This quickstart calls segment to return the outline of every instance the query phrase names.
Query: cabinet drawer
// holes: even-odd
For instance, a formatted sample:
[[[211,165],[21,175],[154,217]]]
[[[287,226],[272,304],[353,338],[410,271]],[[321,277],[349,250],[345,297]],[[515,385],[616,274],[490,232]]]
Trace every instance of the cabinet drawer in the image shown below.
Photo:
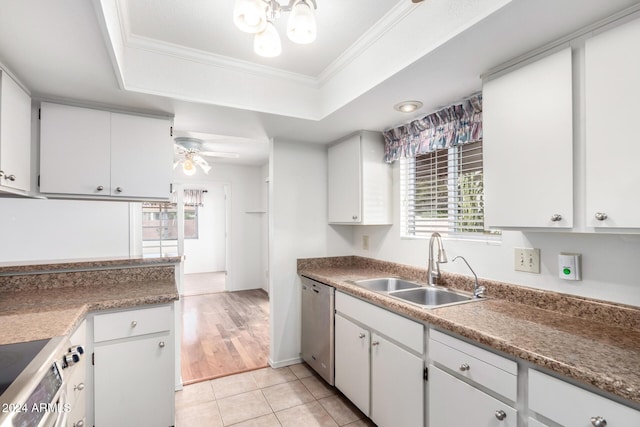
[[[424,350],[424,326],[417,322],[408,319],[396,314],[340,292],[336,292],[335,301],[336,311],[341,313],[394,340],[406,346],[417,353],[422,354]]]
[[[429,350],[429,356],[432,362],[436,363],[453,371],[460,377],[464,377],[495,392],[515,403],[517,395],[517,363],[513,361],[460,340],[432,329],[430,333]]]
[[[150,308],[132,310],[113,313],[95,315],[94,320],[94,342],[106,341],[115,339],[131,337],[166,331],[170,331],[173,320],[170,305]]]
[[[534,370],[529,369],[529,409],[564,426],[587,426],[592,424],[591,417],[602,417],[609,426],[624,427],[635,427],[640,425],[640,412],[631,408],[553,377]]]

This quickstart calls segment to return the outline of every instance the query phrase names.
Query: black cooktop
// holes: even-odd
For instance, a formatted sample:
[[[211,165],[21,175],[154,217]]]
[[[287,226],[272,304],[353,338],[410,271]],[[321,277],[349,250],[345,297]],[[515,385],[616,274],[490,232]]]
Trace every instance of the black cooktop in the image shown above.
[[[49,341],[48,339],[47,339],[12,344],[0,345],[0,394],[1,396],[18,376]]]

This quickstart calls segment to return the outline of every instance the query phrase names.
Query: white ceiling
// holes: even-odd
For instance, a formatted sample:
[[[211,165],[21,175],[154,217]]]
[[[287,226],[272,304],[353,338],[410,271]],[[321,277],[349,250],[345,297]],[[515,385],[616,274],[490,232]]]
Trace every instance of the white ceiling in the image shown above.
[[[232,25],[233,0],[73,0],[55,1],[29,0],[0,0],[0,60],[37,98],[175,115],[175,129],[185,134],[196,133],[225,144],[223,151],[234,149],[242,154],[234,163],[263,164],[267,159],[269,138],[315,143],[327,143],[359,129],[381,130],[425,114],[481,89],[480,75],[491,68],[624,9],[640,4],[635,0],[428,0],[415,6],[410,0],[318,0],[318,41],[312,45],[298,46],[283,41],[283,55],[273,61],[253,55],[251,38]],[[405,99],[419,99],[426,105],[412,116],[393,111],[393,104]]]

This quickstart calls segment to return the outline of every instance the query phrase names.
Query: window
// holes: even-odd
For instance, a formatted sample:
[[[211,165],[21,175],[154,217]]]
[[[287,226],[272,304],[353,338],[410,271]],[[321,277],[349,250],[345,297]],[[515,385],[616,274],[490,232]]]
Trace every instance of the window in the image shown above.
[[[178,253],[178,232],[177,205],[172,203],[142,203],[142,241],[143,255],[148,256],[164,256]],[[198,213],[197,206],[184,206],[184,225],[185,239],[198,239]]]
[[[174,240],[178,238],[177,205],[172,203],[144,203],[142,208],[143,212],[142,217],[143,241],[164,240]],[[198,239],[198,206],[184,206],[184,225],[185,239]]]
[[[442,235],[476,239],[498,235],[498,232],[484,230],[484,205],[483,182],[482,140],[409,158],[401,158],[401,232],[403,236],[415,237],[430,236],[432,232],[438,232]]]

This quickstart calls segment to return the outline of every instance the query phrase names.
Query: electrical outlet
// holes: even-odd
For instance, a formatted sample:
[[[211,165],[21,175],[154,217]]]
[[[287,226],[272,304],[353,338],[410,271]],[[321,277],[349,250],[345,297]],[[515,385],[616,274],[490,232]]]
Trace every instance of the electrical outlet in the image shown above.
[[[363,235],[362,238],[362,249],[365,250],[369,250],[369,236],[367,235]]]
[[[533,273],[540,274],[540,250],[537,248],[515,248],[514,253],[514,270]]]

